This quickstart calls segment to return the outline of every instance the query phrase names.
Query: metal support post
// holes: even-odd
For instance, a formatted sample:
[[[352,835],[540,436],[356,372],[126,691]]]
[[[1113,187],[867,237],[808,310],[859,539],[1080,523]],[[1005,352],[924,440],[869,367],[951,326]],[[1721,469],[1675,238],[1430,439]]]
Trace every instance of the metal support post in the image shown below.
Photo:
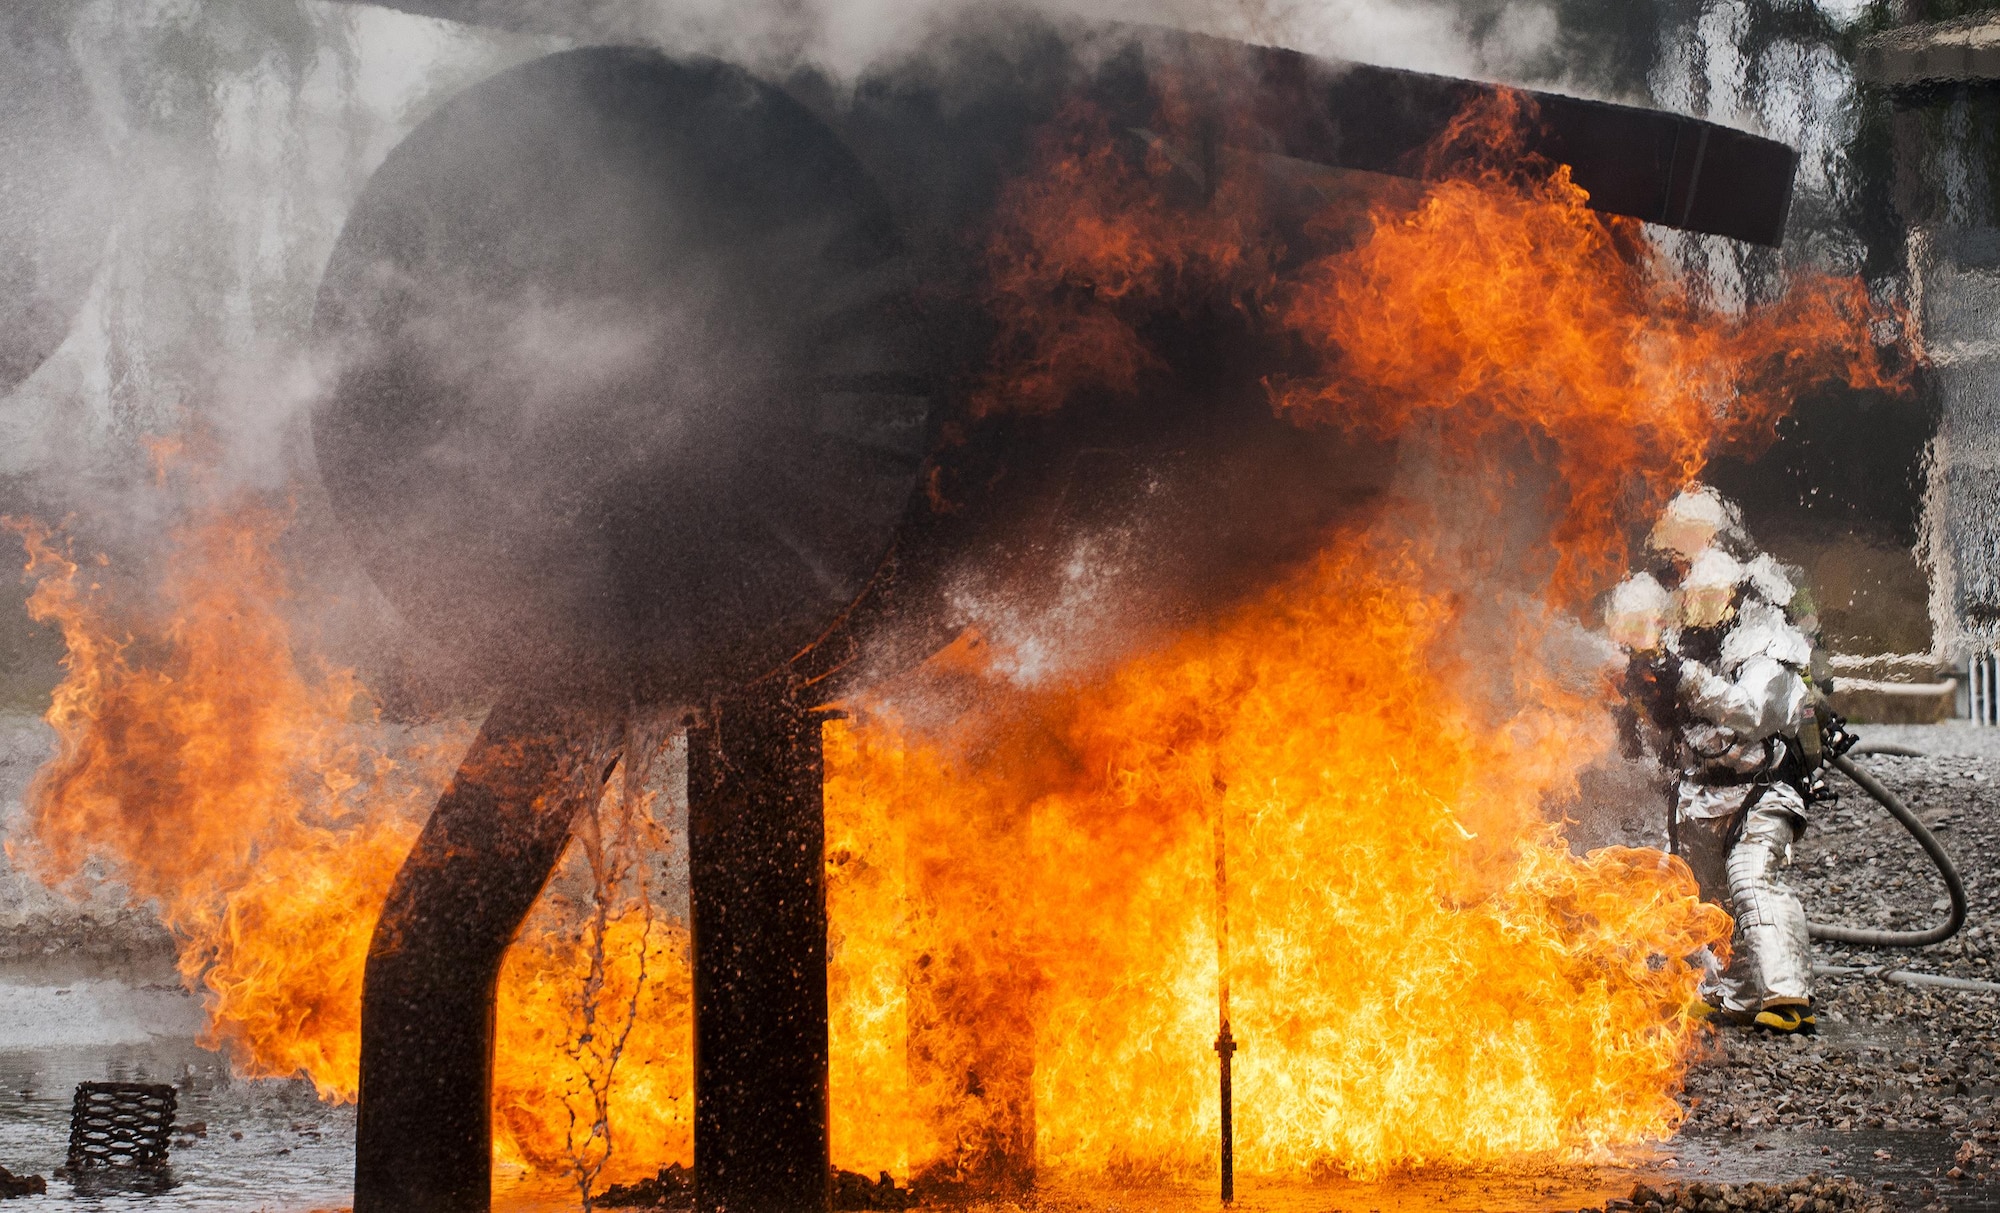
[[[486,1213],[491,1204],[491,1103],[496,987],[505,952],[559,860],[577,813],[594,802],[618,757],[624,733],[620,713],[518,701],[503,702],[492,710],[394,882],[372,938],[364,970],[354,1198],[355,1213]]]
[[[695,1184],[697,1213],[824,1213],[831,1203],[828,1107],[827,921],[825,911],[822,714],[780,690],[720,704],[688,729],[688,790],[695,1047]]]

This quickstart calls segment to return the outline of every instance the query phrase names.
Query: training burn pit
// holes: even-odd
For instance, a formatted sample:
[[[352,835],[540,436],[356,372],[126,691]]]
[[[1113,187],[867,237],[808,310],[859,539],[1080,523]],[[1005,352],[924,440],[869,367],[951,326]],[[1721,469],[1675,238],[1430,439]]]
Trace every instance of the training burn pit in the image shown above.
[[[974,229],[980,197],[1041,114],[1143,110],[1179,84],[1216,87],[1185,123],[1206,133],[1153,154],[1190,159],[1188,193],[1220,194],[1221,158],[1262,142],[1292,154],[1344,150],[1342,131],[1394,132],[1358,157],[1378,169],[1420,156],[1478,96],[1474,86],[1396,73],[1350,81],[1331,65],[1144,31],[1097,68],[1059,58],[1041,97],[1008,80],[996,130],[941,151],[933,105],[895,94],[823,122],[792,96],[729,66],[619,49],[559,53],[504,74],[455,99],[392,153],[351,217],[320,297],[322,332],[346,358],[340,386],[314,422],[321,472],[374,577],[413,622],[505,689],[607,705],[706,703],[712,718],[690,732],[690,866],[695,1055],[694,1173],[698,1207],[776,1213],[824,1206],[828,1198],[825,943],[814,708],[862,679],[873,628],[921,651],[943,615],[925,581],[1006,541],[1033,513],[1120,510],[1115,481],[1138,467],[1162,482],[1154,543],[1182,533],[1181,559],[1144,570],[1153,594],[1219,597],[1252,570],[1225,568],[1255,532],[1278,566],[1372,493],[1364,438],[1294,426],[1254,396],[1259,361],[1229,318],[1190,322],[1185,397],[1097,407],[1051,399],[1048,423],[997,421],[983,393],[953,402],[967,369],[948,360],[977,316],[934,297],[967,278],[928,249],[940,236],[900,231],[912,216],[956,204],[944,233]],[[399,879],[372,948],[363,1005],[356,1201],[358,1210],[485,1208],[492,992],[505,946],[560,855],[561,823],[583,800],[535,775],[464,815],[465,841],[426,846],[459,817],[459,776]],[[1673,119],[1665,158],[1627,164],[1602,152],[1661,122],[1655,115],[1554,101],[1539,120],[1596,173],[1674,217],[1771,238],[1788,195],[1784,148]],[[483,891],[484,930],[413,933],[473,886]],[[521,350],[555,341],[577,350],[572,374],[507,365]],[[942,503],[917,490],[920,478],[958,496],[983,481],[1047,480]],[[522,813],[547,823],[485,826],[505,861],[481,857],[477,822]],[[1160,527],[1181,510],[1208,516],[1201,528]],[[447,998],[428,988],[443,973],[468,984]],[[1263,483],[1230,482],[1231,460],[1246,462]],[[1678,149],[1714,145],[1704,174]],[[1119,113],[1106,130],[1168,125]],[[1697,192],[1738,188],[1741,210]],[[1272,506],[1293,514],[1273,539]]]
[[[1234,1165],[1244,1174],[1392,1169],[1598,1149],[1672,1132],[1695,1021],[1696,955],[1730,934],[1681,862],[1635,847],[1572,854],[1551,812],[1604,749],[1614,664],[1580,621],[1627,566],[1646,522],[1724,446],[1755,447],[1805,384],[1893,385],[1892,320],[1855,282],[1801,277],[1781,299],[1727,314],[1657,257],[1643,222],[1770,245],[1781,237],[1795,156],[1781,144],[1697,120],[1144,28],[1026,22],[959,40],[943,62],[886,68],[845,84],[626,47],[587,46],[530,59],[451,97],[389,154],[356,201],[321,282],[313,325],[328,387],[312,414],[313,452],[329,505],[369,577],[435,658],[490,708],[426,819],[293,804],[214,852],[292,856],[336,891],[119,832],[143,741],[183,746],[285,707],[268,759],[282,769],[361,709],[266,609],[286,580],[257,562],[285,519],[223,504],[182,531],[160,644],[129,650],[60,542],[27,526],[39,616],[62,624],[72,660],[53,718],[65,748],[30,798],[39,864],[58,876],[96,858],[168,906],[189,977],[217,989],[210,1032],[256,1074],[308,1073],[327,1096],[357,1096],[356,1213],[486,1210],[495,1156],[558,1179],[572,1160],[586,1192],[688,1163],[701,1213],[805,1213],[830,1207],[833,1167],[973,1191],[1031,1183],[1039,1168],[1214,1175],[1218,1053],[1236,1092]],[[532,915],[566,855],[586,854],[602,888],[646,770],[671,751],[686,782],[686,934],[599,908],[582,980],[625,1018],[577,1028],[546,975],[576,961]],[[276,978],[253,955],[263,925],[317,894],[327,967]],[[207,630],[228,627],[236,677],[261,660],[282,693],[201,712]],[[507,1043],[555,1033],[583,1073],[583,1102],[538,1093],[537,1062]],[[348,746],[312,775],[342,798],[389,768]],[[509,25],[508,5],[421,8]],[[268,1013],[319,981],[311,1014]],[[520,978],[526,952],[562,960]]]

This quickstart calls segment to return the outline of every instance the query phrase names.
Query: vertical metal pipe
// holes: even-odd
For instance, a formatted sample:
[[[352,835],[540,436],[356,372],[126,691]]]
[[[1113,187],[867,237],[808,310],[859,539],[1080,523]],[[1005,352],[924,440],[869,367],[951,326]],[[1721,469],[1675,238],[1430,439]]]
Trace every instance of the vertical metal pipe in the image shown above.
[[[1214,779],[1213,827],[1214,831],[1219,1030],[1213,1047],[1219,1058],[1220,1160],[1220,1194],[1224,1204],[1234,1200],[1233,1057],[1237,1045],[1232,1035],[1229,1010],[1230,967],[1224,786],[1220,779]]]
[[[1220,1183],[1221,1200],[1226,1204],[1234,1201],[1234,1177],[1233,1154],[1234,1146],[1232,1060],[1237,1047],[1225,1019],[1214,1046],[1220,1060]]]
[[[1990,649],[1976,653],[1972,659],[1972,715],[1977,724],[1984,725],[2000,724],[2000,689],[1995,687],[2000,675],[2000,662],[1996,662],[1996,653]]]
[[[516,700],[494,707],[399,872],[374,931],[364,971],[354,1201],[355,1213],[483,1213],[490,1208],[490,1114],[496,985],[505,951],[560,858],[577,812],[594,802],[619,754],[623,726],[618,712]]]
[[[2000,725],[2000,697],[1996,697],[1996,677],[2000,677],[2000,656],[1989,649],[1984,653],[1980,653],[1980,725]]]
[[[781,689],[763,695],[721,703],[688,730],[688,795],[695,1047],[695,1188],[698,1213],[824,1213],[829,1207],[827,936],[825,912],[822,715]]]

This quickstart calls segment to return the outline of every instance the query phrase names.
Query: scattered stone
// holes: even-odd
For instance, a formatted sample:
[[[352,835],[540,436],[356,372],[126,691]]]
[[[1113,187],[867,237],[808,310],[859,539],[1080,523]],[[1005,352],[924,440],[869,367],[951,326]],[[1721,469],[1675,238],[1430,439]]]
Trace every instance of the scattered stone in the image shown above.
[[[837,1211],[874,1210],[907,1210],[916,1204],[916,1197],[908,1188],[898,1188],[889,1172],[881,1172],[877,1180],[871,1181],[858,1173],[837,1169],[834,1173],[834,1184],[832,1208]]]
[[[592,1202],[595,1206],[610,1208],[640,1207],[653,1208],[692,1209],[695,1189],[691,1170],[677,1162],[664,1167],[654,1176],[625,1185],[613,1184]]]
[[[1806,1039],[1721,1027],[1688,1075],[1686,1130],[1719,1134],[1779,1131],[1943,1131],[1960,1144],[1958,1183],[1969,1186],[2000,1179],[2000,995],[1895,984],[1874,975],[1820,977],[1816,1010],[1821,1034]],[[1814,944],[1817,964],[1861,968],[1878,966],[2000,982],[2000,784],[1972,778],[2000,762],[2000,730],[1960,723],[1912,728],[1856,727],[1864,738],[1911,744],[1932,754],[1924,758],[1866,755],[1858,760],[1930,822],[1948,816],[1952,828],[1940,836],[1964,877],[1970,905],[1966,928],[1952,941],[1918,950],[1873,950]],[[1812,823],[1784,874],[1814,920],[1909,929],[1938,920],[1942,883],[1904,829],[1856,788],[1836,778],[1840,801],[1814,807]]]
[[[1696,1182],[1655,1187],[1644,1183],[1637,1184],[1628,1200],[1610,1199],[1602,1209],[1585,1209],[1578,1213],[1611,1213],[1615,1210],[1632,1210],[1636,1213],[1873,1213],[1880,1213],[1888,1206],[1863,1185],[1849,1178],[1820,1175],[1781,1183],[1753,1183],[1735,1184]]]
[[[695,1198],[692,1171],[676,1162],[661,1169],[655,1176],[624,1185],[612,1185],[592,1202],[596,1207],[690,1209]],[[875,1181],[855,1172],[835,1169],[832,1175],[833,1209],[840,1211],[906,1210],[915,1206],[916,1198],[909,1189],[898,1187],[890,1175],[883,1171]]]
[[[40,1175],[17,1176],[3,1167],[0,1167],[0,1199],[8,1199],[33,1195],[45,1195],[47,1190],[46,1179]]]

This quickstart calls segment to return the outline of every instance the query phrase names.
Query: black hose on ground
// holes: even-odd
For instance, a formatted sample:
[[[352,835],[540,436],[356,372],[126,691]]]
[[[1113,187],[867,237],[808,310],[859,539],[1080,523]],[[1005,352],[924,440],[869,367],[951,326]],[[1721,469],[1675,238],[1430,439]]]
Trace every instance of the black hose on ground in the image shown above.
[[[1863,740],[1846,752],[1854,756],[1873,755],[1912,757],[1922,758],[1927,756],[1925,751],[1913,747],[1891,742],[1879,742]]]
[[[1844,754],[1831,759],[1831,763],[1903,824],[1935,864],[1948,889],[1950,909],[1946,922],[1925,931],[1907,931],[1861,928],[1813,922],[1808,924],[1810,936],[1814,939],[1870,947],[1920,947],[1944,941],[1958,932],[1967,915],[1967,901],[1962,879],[1941,844],[1919,818],[1888,789]]]

